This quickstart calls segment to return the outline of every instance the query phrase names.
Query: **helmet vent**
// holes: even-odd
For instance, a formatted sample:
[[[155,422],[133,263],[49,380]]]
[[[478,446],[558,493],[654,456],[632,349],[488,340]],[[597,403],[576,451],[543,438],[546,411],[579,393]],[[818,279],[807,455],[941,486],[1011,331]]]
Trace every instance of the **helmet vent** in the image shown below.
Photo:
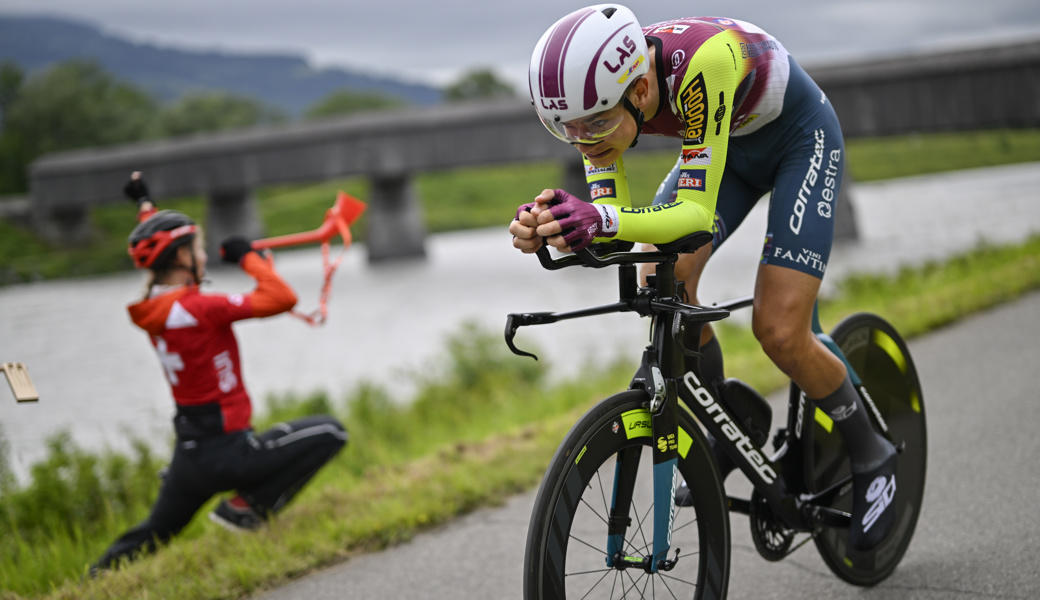
[[[614,7],[608,7],[602,10],[602,11],[605,16],[609,19],[613,16],[617,9]]]

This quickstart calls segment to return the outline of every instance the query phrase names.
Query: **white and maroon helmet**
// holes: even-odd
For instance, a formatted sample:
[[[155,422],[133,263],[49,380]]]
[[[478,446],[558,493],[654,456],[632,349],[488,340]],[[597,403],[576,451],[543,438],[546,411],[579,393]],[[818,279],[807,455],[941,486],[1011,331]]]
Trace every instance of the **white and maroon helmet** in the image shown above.
[[[649,71],[649,56],[646,42],[637,19],[630,9],[618,4],[601,4],[580,9],[565,16],[546,31],[536,45],[530,62],[529,81],[532,100],[543,123],[557,137],[568,142],[595,143],[597,137],[604,137],[612,131],[609,123],[577,132],[562,125],[618,106],[631,82]]]

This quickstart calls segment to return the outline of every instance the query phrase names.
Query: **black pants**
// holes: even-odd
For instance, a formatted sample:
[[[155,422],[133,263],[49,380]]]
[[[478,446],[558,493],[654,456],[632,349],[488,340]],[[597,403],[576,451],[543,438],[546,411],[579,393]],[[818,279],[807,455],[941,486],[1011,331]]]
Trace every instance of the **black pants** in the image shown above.
[[[186,527],[197,511],[216,493],[235,489],[261,517],[276,513],[345,445],[348,436],[342,424],[331,416],[314,416],[276,425],[258,436],[250,430],[203,439],[177,442],[171,463],[164,477],[158,497],[149,516],[114,542],[94,567],[102,569],[110,568],[123,558],[153,551],[159,543],[164,543]]]

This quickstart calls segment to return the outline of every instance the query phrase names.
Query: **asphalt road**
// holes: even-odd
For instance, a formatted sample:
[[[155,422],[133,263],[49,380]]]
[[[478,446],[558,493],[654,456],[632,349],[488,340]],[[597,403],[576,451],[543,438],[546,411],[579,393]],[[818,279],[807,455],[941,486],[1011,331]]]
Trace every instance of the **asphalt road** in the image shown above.
[[[1036,428],[1040,418],[1040,395],[1032,378],[1040,361],[1040,292],[1025,297],[909,343],[922,381],[929,426],[929,461],[925,500],[915,538],[897,571],[888,579],[870,590],[847,585],[831,574],[810,543],[781,563],[770,563],[757,556],[749,535],[746,516],[732,515],[733,563],[729,598],[861,600],[1040,599],[1040,502],[1040,465],[1035,456],[1040,450]],[[520,598],[525,537],[534,491],[508,499],[503,507],[476,512],[389,550],[356,558],[273,591],[254,596],[254,600],[349,600],[412,598],[456,600]],[[773,397],[774,423],[783,423],[785,399]],[[739,474],[730,478],[731,492],[740,488]]]

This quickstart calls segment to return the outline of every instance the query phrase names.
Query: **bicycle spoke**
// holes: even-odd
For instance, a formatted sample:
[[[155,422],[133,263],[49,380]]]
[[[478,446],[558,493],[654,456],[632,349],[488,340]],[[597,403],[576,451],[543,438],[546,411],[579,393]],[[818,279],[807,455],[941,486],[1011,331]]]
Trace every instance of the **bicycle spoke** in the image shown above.
[[[606,556],[606,552],[602,549],[596,547],[580,538],[576,537],[572,534],[569,534],[569,538],[580,543],[585,546],[591,549],[604,556]]]
[[[689,586],[695,589],[697,588],[697,584],[695,582],[691,582],[665,573],[659,573],[663,579],[666,579],[681,583],[685,585]]]
[[[596,479],[599,485],[601,498],[603,503],[604,511],[603,509],[603,514],[609,514],[609,506],[607,502],[605,490],[604,488],[601,474],[597,470],[596,475]],[[584,498],[582,501],[584,502]],[[590,507],[591,510],[591,504]]]
[[[582,598],[583,599],[588,597],[602,582],[610,573],[614,569],[606,569],[603,575],[590,587],[588,591]]]
[[[609,524],[608,519],[605,517],[588,503],[584,498],[584,495],[580,500],[581,503],[589,508],[590,511],[596,516],[605,524]],[[609,514],[609,511],[606,512]]]
[[[647,541],[643,524],[652,514],[653,510],[653,502],[641,518],[638,518],[636,523],[638,532],[643,542],[643,547],[636,547],[630,540],[626,539],[626,544],[636,553],[645,553],[652,545],[652,540]],[[635,501],[633,499],[633,512],[638,513]]]

